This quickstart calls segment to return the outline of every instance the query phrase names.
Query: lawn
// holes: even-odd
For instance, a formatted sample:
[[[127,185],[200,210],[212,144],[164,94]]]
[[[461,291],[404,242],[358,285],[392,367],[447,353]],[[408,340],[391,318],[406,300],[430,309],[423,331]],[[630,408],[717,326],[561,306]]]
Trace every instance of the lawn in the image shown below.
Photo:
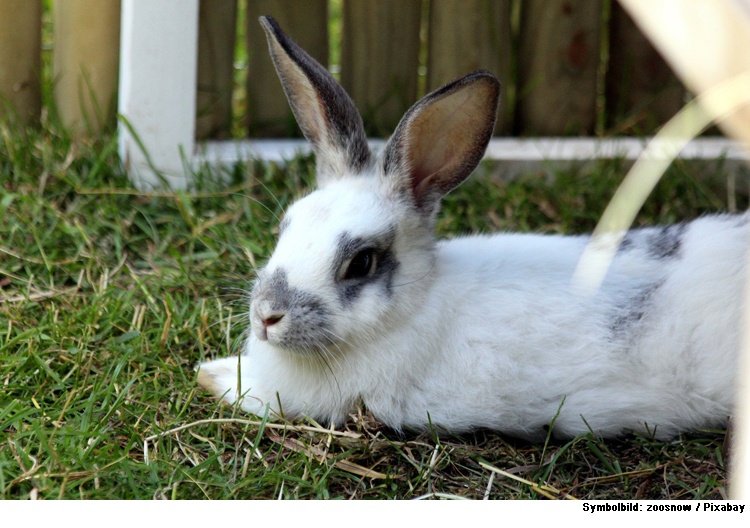
[[[132,188],[120,170],[113,136],[73,141],[45,118],[41,127],[26,130],[0,125],[0,491],[7,498],[414,498],[427,495],[475,498],[724,498],[726,493],[725,431],[702,431],[663,443],[640,435],[605,442],[592,435],[534,445],[486,431],[458,437],[411,433],[400,435],[379,424],[361,408],[335,433],[309,420],[288,425],[246,415],[214,401],[196,385],[194,367],[201,360],[236,353],[247,327],[245,292],[254,271],[272,252],[282,209],[314,184],[312,159],[293,159],[282,168],[252,162],[221,174],[204,169],[197,176],[197,188],[188,192],[141,192]],[[561,171],[550,184],[542,174],[530,174],[513,183],[501,183],[481,173],[447,198],[437,226],[441,236],[502,230],[559,233],[590,232],[625,172],[619,162],[603,162],[590,171]],[[727,198],[721,171],[712,182],[684,166],[673,166],[639,215],[638,224],[667,223],[726,208]]]

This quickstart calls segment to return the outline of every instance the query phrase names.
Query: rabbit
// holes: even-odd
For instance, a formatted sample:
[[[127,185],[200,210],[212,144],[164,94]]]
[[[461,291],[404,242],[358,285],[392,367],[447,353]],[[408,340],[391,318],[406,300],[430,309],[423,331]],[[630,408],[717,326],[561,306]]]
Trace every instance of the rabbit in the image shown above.
[[[723,426],[732,412],[747,245],[748,215],[714,215],[671,226],[636,229],[626,235],[599,291],[586,296],[570,281],[589,237],[512,233],[438,240],[432,232],[442,197],[465,180],[480,162],[493,132],[501,84],[486,70],[472,73],[428,94],[408,110],[378,157],[369,151],[361,117],[349,97],[328,71],[285,35],[272,17],[261,17],[273,62],[298,123],[316,153],[317,189],[290,206],[279,226],[278,243],[266,266],[259,272],[250,297],[251,331],[240,356],[208,361],[199,366],[198,383],[218,397],[258,416],[268,412],[290,418],[308,416],[321,423],[341,425],[360,403],[380,421],[397,431],[435,429],[457,433],[486,429],[537,442],[551,434],[562,439],[591,432],[606,438],[636,432],[664,439],[692,429]]]

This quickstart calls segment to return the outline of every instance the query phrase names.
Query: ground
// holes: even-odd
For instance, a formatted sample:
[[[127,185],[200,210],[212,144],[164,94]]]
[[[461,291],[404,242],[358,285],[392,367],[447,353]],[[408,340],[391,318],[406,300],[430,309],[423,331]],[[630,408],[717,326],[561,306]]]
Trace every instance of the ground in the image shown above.
[[[260,266],[273,248],[280,211],[312,184],[312,159],[295,159],[282,168],[251,163],[220,175],[206,169],[197,174],[198,188],[189,192],[141,192],[132,188],[118,167],[115,138],[106,135],[95,140],[74,140],[45,121],[40,129],[0,126],[0,493],[7,498],[379,498],[453,497],[480,498],[722,498],[726,497],[725,431],[702,431],[663,443],[640,435],[607,442],[590,435],[535,446],[487,431],[457,437],[392,432],[361,410],[332,434],[325,425],[303,420],[284,430],[217,403],[196,385],[194,367],[200,360],[235,353],[247,326],[243,296],[254,267]],[[437,226],[441,236],[502,230],[566,233],[590,232],[625,172],[617,161],[602,163],[591,170],[559,172],[551,184],[542,173],[504,184],[480,174],[447,198]],[[720,168],[713,183],[683,165],[676,165],[653,194],[636,222],[641,225],[672,222],[727,208],[728,200]],[[746,196],[738,196],[739,206],[746,206]]]

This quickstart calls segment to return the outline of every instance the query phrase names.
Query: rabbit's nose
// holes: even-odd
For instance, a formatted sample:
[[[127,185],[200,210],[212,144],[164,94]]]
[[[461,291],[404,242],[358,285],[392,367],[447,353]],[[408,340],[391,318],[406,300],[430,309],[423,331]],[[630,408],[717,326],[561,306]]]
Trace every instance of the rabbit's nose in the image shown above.
[[[284,314],[275,314],[265,317],[261,317],[261,321],[264,327],[268,327],[273,325],[279,322],[284,316]]]
[[[265,329],[276,324],[281,321],[285,314],[285,311],[277,306],[274,306],[268,301],[264,299],[255,303],[255,313]]]

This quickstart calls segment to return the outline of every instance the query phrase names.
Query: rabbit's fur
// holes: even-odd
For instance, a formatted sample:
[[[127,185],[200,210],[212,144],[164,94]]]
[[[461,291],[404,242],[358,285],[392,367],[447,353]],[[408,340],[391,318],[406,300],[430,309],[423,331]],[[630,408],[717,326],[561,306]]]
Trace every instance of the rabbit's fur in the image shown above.
[[[565,437],[590,430],[607,437],[634,430],[665,438],[692,428],[722,426],[732,410],[739,335],[748,216],[712,216],[673,226],[629,231],[598,293],[586,296],[570,282],[588,237],[506,234],[437,241],[432,231],[440,197],[462,182],[479,163],[493,130],[500,85],[488,72],[476,72],[426,96],[406,114],[379,158],[370,157],[361,120],[351,100],[328,72],[285,36],[272,18],[261,18],[274,62],[298,122],[317,153],[319,189],[290,206],[281,225],[278,246],[254,286],[250,313],[252,332],[241,355],[202,363],[198,382],[229,403],[241,398],[243,410],[262,415],[267,407],[288,417],[308,415],[323,423],[342,423],[360,400],[382,422],[396,429],[442,427],[457,432],[484,427],[532,440],[541,438],[557,412],[553,433]]]

